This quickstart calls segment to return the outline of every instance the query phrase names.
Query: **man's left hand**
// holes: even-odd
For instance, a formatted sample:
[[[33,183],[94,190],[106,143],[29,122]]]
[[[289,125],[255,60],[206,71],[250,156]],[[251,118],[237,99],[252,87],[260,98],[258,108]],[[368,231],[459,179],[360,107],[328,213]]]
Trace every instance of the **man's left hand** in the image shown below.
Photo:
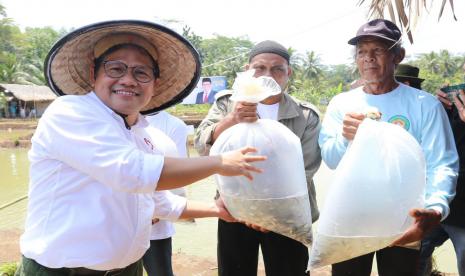
[[[465,123],[465,107],[463,101],[464,98],[465,100],[465,94],[464,90],[459,90],[459,93],[455,95],[454,96],[454,104],[456,107],[458,111],[458,114],[463,123],[464,121]]]
[[[404,234],[392,243],[391,246],[398,246],[408,244],[423,239],[425,235],[431,231],[435,227],[440,223],[442,216],[438,211],[430,209],[412,209],[409,213],[415,220],[413,225],[404,232]]]
[[[220,195],[220,197],[219,198],[215,200],[215,204],[218,209],[218,218],[219,218],[227,222],[237,222],[237,220],[233,217],[232,216],[226,208],[226,207],[223,200]]]

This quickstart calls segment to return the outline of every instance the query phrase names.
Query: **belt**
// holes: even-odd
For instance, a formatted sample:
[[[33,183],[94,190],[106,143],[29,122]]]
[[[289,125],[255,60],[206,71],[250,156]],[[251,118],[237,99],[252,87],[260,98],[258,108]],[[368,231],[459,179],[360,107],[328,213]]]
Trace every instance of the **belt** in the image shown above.
[[[76,268],[66,268],[64,269],[69,270],[69,275],[72,276],[88,276],[86,275],[93,276],[114,276],[119,275],[123,276],[123,271],[124,273],[125,268],[115,269],[105,271],[95,270],[90,269],[83,267],[80,267]]]
[[[138,261],[124,268],[114,269],[103,271],[99,270],[95,270],[83,267],[69,268],[64,267],[60,268],[50,268],[42,265],[36,262],[35,260],[22,256],[22,261],[21,265],[28,272],[32,275],[35,275],[35,271],[36,272],[42,271],[46,273],[43,275],[54,275],[58,272],[60,275],[75,276],[123,276],[133,269],[140,265],[141,267],[141,260]]]

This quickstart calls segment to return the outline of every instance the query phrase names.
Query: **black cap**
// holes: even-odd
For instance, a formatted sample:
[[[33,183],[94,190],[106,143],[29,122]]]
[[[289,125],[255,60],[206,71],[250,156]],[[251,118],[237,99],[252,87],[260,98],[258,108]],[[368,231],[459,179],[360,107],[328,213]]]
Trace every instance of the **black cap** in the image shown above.
[[[271,53],[276,54],[282,57],[283,57],[289,64],[290,56],[286,48],[280,44],[274,41],[268,40],[259,43],[254,46],[251,51],[249,55],[249,62],[257,55],[264,53]]]
[[[377,37],[388,41],[389,42],[397,43],[401,38],[402,34],[399,28],[392,22],[388,20],[382,19],[375,19],[361,26],[357,32],[356,36],[349,40],[348,44],[352,45],[356,45],[359,40],[366,37]]]

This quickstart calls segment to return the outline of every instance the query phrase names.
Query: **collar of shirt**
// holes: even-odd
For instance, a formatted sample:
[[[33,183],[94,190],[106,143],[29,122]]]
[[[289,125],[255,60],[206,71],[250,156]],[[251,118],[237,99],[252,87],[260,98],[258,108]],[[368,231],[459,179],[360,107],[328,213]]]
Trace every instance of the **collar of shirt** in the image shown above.
[[[285,92],[283,92],[281,100],[279,103],[278,116],[278,121],[282,120],[283,119],[288,119],[292,118],[300,116],[299,115],[299,108],[295,102],[291,100],[291,96],[289,95]]]
[[[122,117],[106,105],[103,102],[95,93],[96,92],[92,91],[87,94],[87,95],[94,101],[110,114],[114,118],[119,122],[124,125],[124,122]],[[145,117],[139,113],[137,122],[136,123],[133,127],[144,128],[148,126],[149,124]]]

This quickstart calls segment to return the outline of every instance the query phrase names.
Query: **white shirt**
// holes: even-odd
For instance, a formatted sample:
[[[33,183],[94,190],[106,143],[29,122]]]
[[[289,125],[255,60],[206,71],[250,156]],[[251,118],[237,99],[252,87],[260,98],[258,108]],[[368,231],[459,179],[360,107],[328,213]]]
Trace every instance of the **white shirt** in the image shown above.
[[[260,103],[257,104],[257,112],[261,120],[262,119],[269,119],[277,121],[278,119],[279,101],[278,103],[267,105]]]
[[[153,116],[145,116],[150,125],[147,131],[153,138],[155,150],[160,154],[166,156],[175,157],[179,156],[177,148],[181,148],[181,151],[186,152],[187,128],[183,121],[163,111]],[[159,221],[152,225],[150,239],[153,240],[165,239],[174,236],[175,230],[172,220],[177,220],[182,213],[186,206],[187,201],[185,197],[179,196],[169,191],[158,191],[154,193],[155,209],[154,217],[159,218]],[[178,142],[177,146],[172,139],[172,137]],[[180,139],[183,134],[185,139]],[[168,137],[169,133],[173,136]]]
[[[148,121],[150,125],[160,130],[174,142],[178,153],[180,157],[187,157],[187,144],[188,129],[186,124],[180,119],[164,111],[162,111],[152,116],[146,116],[146,120]]]
[[[57,98],[47,109],[40,120],[32,141],[32,146],[29,152],[30,169],[29,199],[25,230],[20,240],[21,254],[51,268],[68,267],[85,267],[97,270],[107,270],[125,267],[141,258],[149,246],[149,238],[154,208],[153,193],[157,185],[164,162],[164,156],[154,154],[153,142],[145,130],[148,124],[143,116],[139,116],[138,123],[130,129],[126,128],[123,119],[102,103],[93,92],[83,96],[64,96]]]

